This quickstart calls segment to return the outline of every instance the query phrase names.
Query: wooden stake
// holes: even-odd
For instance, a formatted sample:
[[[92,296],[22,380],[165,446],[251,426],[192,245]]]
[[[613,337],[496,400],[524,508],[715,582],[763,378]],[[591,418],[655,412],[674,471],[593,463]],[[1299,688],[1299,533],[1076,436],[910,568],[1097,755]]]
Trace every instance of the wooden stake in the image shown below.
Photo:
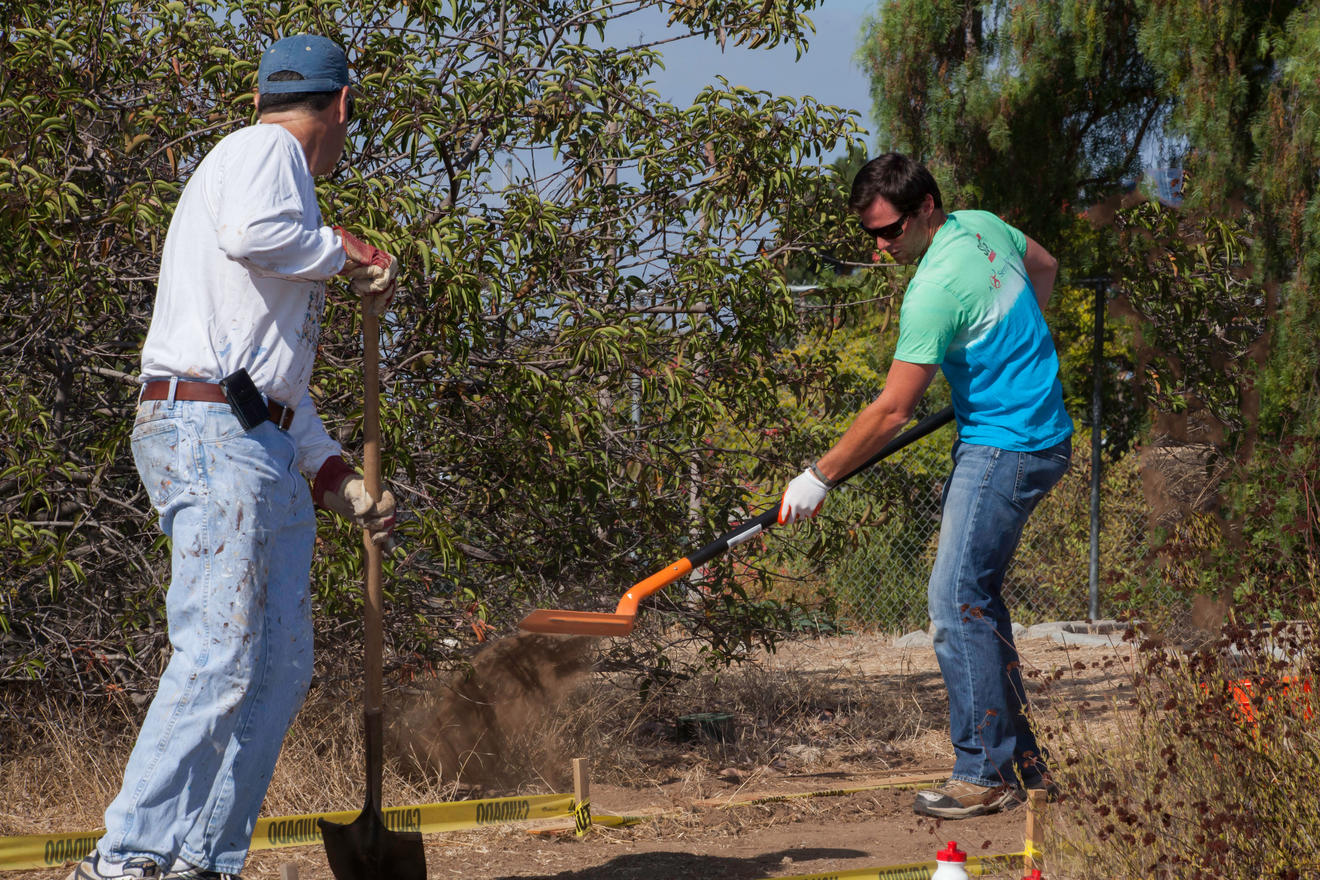
[[[296,864],[292,863],[282,863],[279,868],[280,874],[280,880],[298,880],[298,868]]]
[[[1041,851],[1040,833],[1041,829],[1040,821],[1042,812],[1047,799],[1047,792],[1043,790],[1028,790],[1025,840],[1024,867],[1028,870],[1042,866],[1036,863],[1034,854]]]
[[[576,832],[578,836],[583,836],[591,827],[589,765],[587,760],[582,758],[576,758],[572,760],[574,783],[574,812]]]
[[[586,759],[576,758],[572,760],[574,784],[574,802],[589,802],[590,794],[589,765]]]

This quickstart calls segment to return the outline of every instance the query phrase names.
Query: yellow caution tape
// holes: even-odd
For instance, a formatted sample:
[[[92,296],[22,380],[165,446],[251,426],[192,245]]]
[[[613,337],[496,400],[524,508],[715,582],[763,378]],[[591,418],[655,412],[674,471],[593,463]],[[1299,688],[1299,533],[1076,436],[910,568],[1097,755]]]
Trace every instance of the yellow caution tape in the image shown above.
[[[677,813],[656,814],[651,816],[606,814],[592,813],[591,818],[591,825],[605,827],[627,827],[641,823],[650,819],[657,818],[662,815],[677,815]]]
[[[429,833],[461,830],[510,822],[566,816],[574,813],[573,795],[569,794],[550,794],[386,808],[381,812],[389,830]],[[92,851],[104,830],[48,835],[30,835],[0,838],[0,871],[53,867],[80,860]],[[318,819],[344,824],[354,820],[361,812],[350,810],[333,812],[261,819],[256,823],[250,849],[254,851],[320,843],[322,839]]]
[[[587,799],[573,805],[573,811],[576,835],[581,836],[585,835],[592,825],[592,816],[590,808],[590,801]]]
[[[938,866],[937,862],[928,862],[894,866],[858,869],[774,878],[774,880],[930,880]],[[964,867],[969,876],[982,876],[1022,867],[1022,854],[1014,853],[985,857],[969,857]]]
[[[104,831],[53,835],[34,835],[0,838],[0,870],[11,870],[52,867],[73,861],[79,861],[91,852]]]

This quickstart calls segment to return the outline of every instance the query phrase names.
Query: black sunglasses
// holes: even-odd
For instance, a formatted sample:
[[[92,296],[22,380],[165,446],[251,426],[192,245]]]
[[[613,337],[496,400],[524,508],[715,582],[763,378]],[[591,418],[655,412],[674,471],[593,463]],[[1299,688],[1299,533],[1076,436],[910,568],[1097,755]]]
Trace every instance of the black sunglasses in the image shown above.
[[[356,106],[356,102],[353,96],[349,94],[347,102],[347,116],[345,122],[351,122],[355,116]]]
[[[903,213],[896,221],[881,227],[869,227],[858,217],[857,222],[865,234],[873,238],[880,238],[891,241],[902,235],[905,229],[906,220],[913,216],[912,213]]]

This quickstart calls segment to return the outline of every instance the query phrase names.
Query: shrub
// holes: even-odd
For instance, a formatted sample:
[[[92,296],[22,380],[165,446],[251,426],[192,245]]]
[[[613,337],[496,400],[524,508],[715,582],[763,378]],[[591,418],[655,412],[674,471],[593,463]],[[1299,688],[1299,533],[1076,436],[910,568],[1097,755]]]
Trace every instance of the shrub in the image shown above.
[[[1309,685],[1317,670],[1317,632],[1309,623],[1281,623],[1265,628],[1227,627],[1216,641],[1185,655],[1146,641],[1139,670],[1132,674],[1129,700],[1119,707],[1116,730],[1086,721],[1086,704],[1044,727],[1045,740],[1062,760],[1059,776],[1068,795],[1049,816],[1050,873],[1084,868],[1085,876],[1235,880],[1316,876],[1320,869],[1320,739],[1315,728],[1316,693]]]

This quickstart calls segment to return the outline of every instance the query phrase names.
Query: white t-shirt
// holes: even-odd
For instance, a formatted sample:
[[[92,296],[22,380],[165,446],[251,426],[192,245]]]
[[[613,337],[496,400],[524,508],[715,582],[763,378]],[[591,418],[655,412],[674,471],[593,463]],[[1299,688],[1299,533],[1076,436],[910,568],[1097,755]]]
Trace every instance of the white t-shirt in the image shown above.
[[[308,393],[326,295],[325,281],[341,270],[346,256],[337,232],[322,224],[311,173],[300,142],[279,124],[255,124],[225,137],[202,161],[184,189],[165,239],[154,311],[142,354],[141,381],[176,377],[213,382],[245,367],[258,388],[273,401],[295,407],[295,416],[289,432],[297,444],[299,469],[313,477],[327,457],[341,453],[340,445],[328,436]]]

